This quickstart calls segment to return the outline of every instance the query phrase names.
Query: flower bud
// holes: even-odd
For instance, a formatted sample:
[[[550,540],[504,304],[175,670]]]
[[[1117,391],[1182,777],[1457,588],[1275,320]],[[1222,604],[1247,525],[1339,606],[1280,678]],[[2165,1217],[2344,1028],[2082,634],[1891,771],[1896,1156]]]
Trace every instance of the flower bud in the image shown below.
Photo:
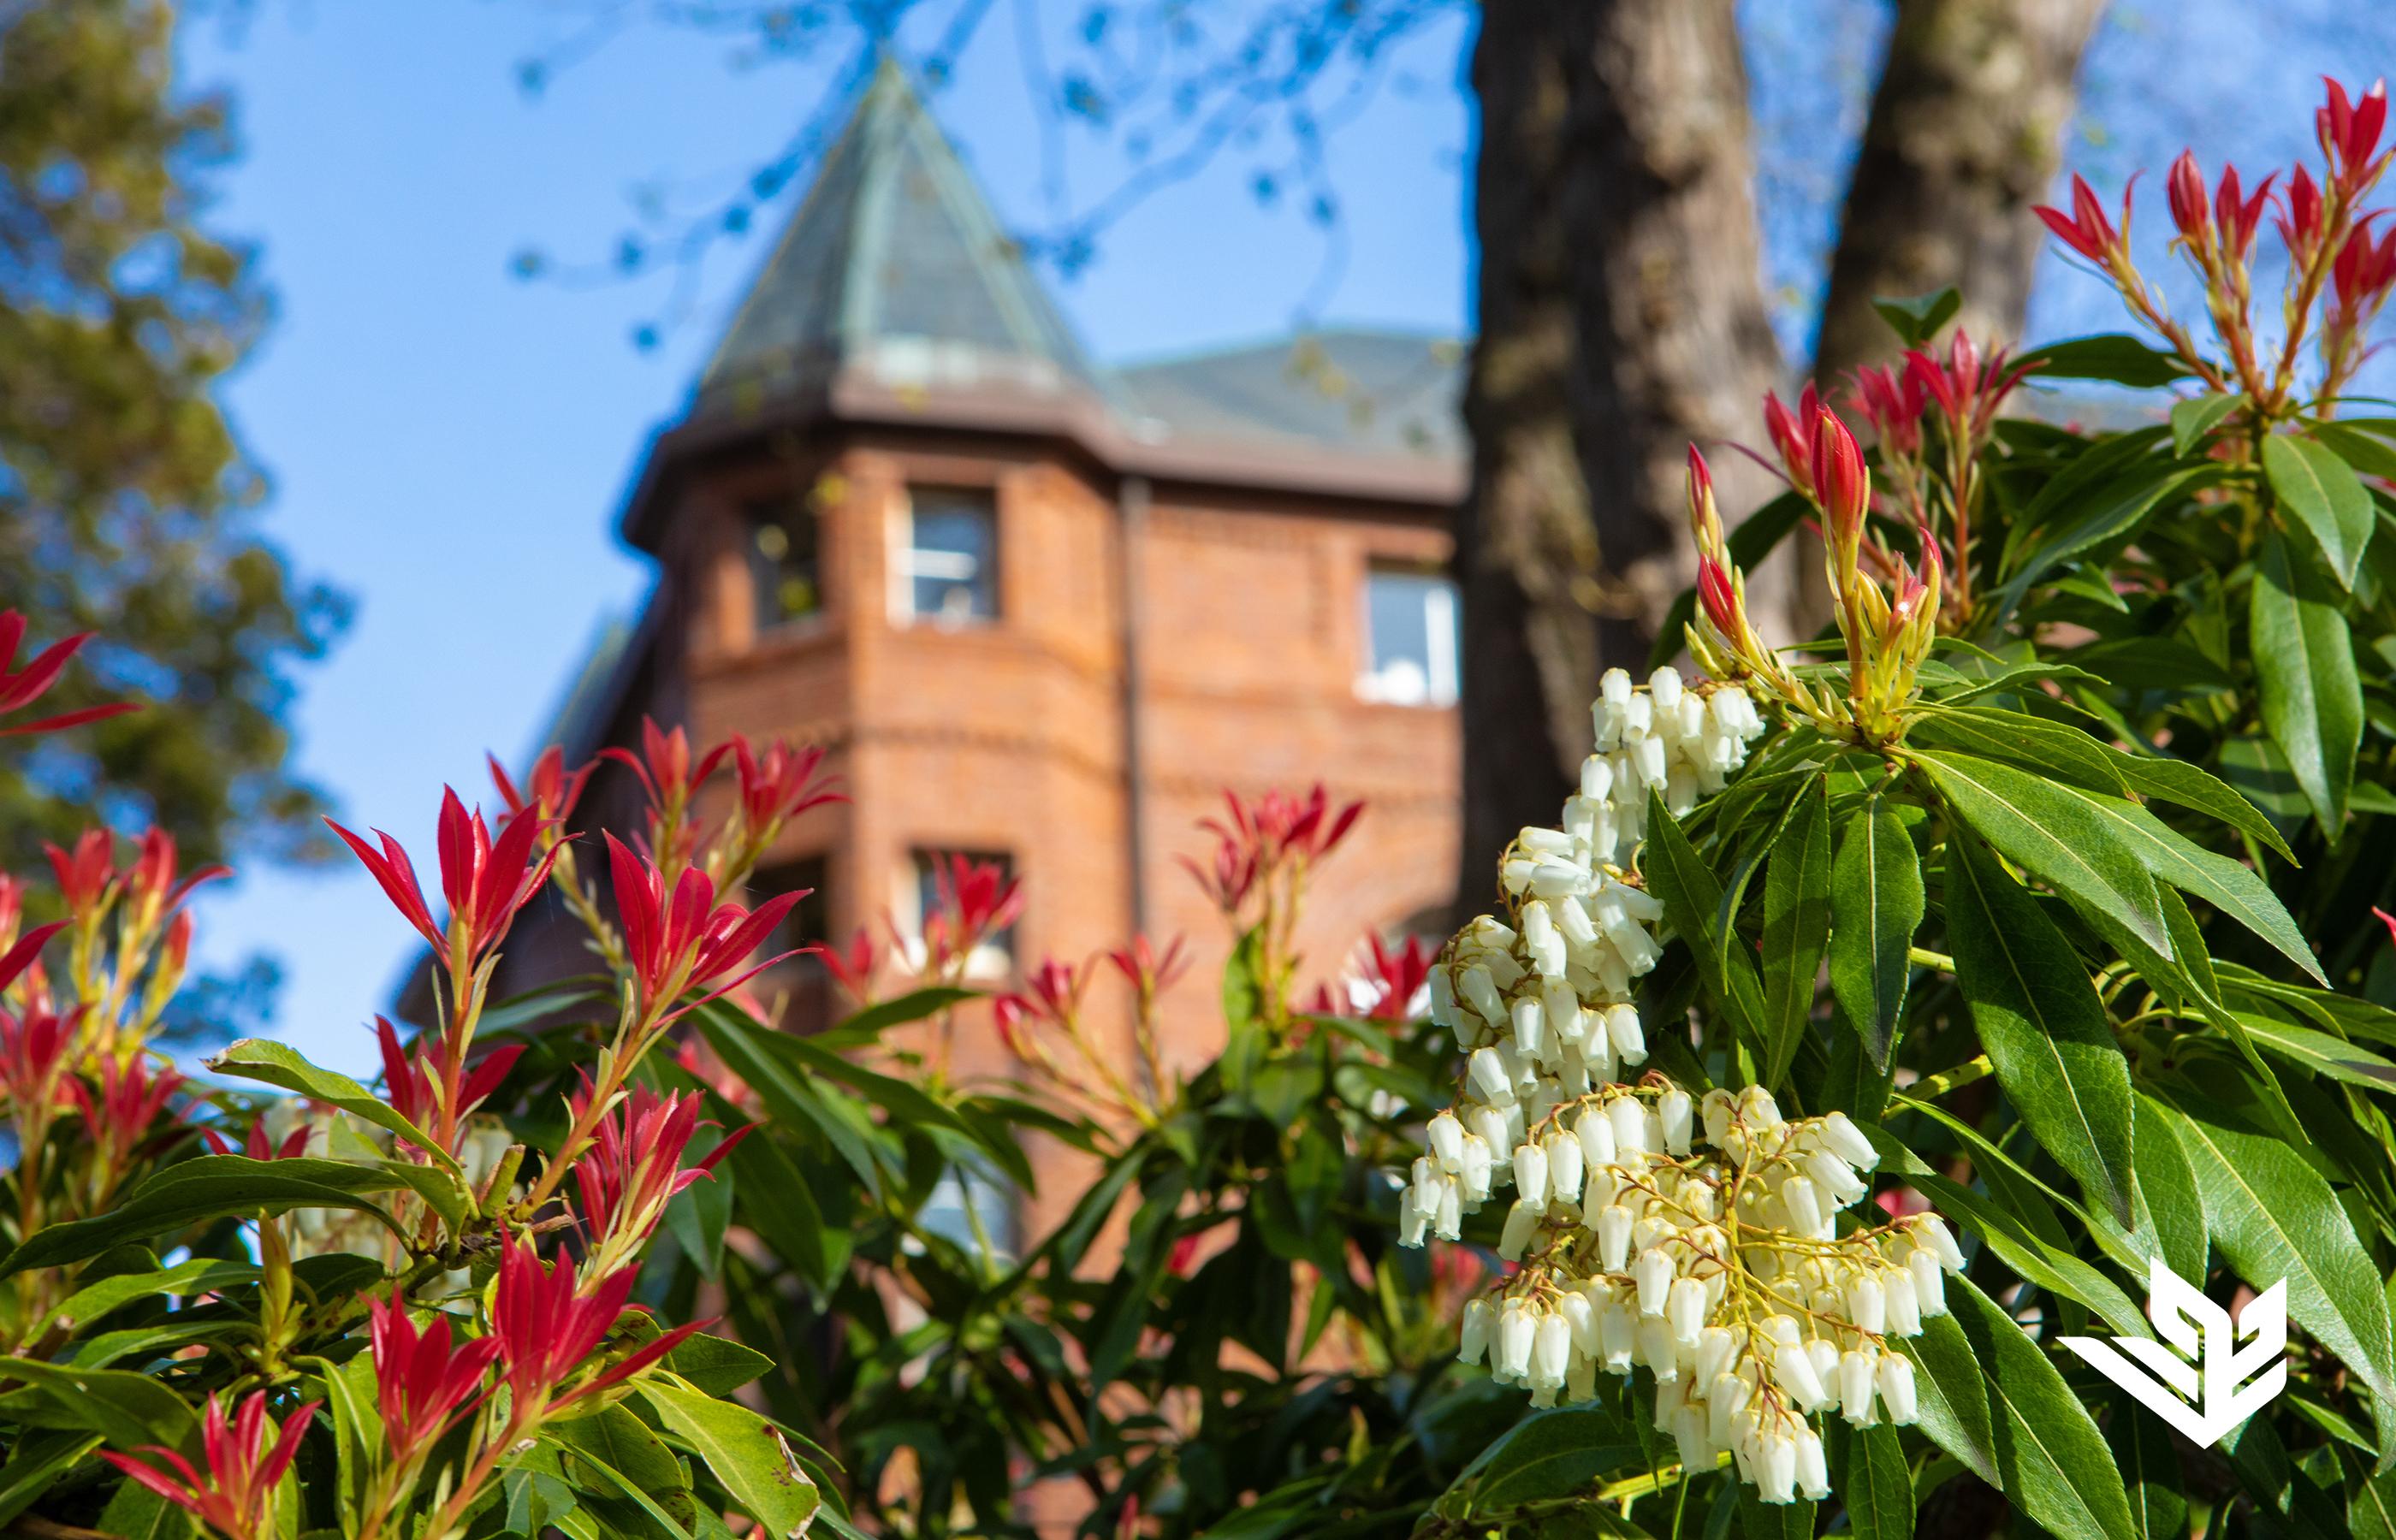
[[[1876,1370],[1879,1393],[1890,1423],[1899,1426],[1910,1425],[1916,1419],[1917,1410],[1914,1367],[1910,1361],[1900,1353],[1889,1352],[1880,1355]]]
[[[1875,1364],[1873,1356],[1868,1349],[1851,1348],[1841,1355],[1839,1369],[1839,1399],[1842,1414],[1848,1423],[1860,1427],[1871,1426],[1876,1420],[1874,1402]]]
[[[1775,1379],[1799,1410],[1810,1413],[1827,1402],[1829,1394],[1806,1348],[1801,1344],[1783,1344],[1776,1349],[1772,1361]]]
[[[1431,1119],[1426,1128],[1428,1148],[1442,1169],[1451,1174],[1460,1171],[1465,1131],[1452,1110],[1443,1110]]]
[[[1802,1427],[1792,1438],[1796,1452],[1796,1482],[1799,1493],[1806,1498],[1817,1500],[1830,1496],[1830,1493],[1825,1453],[1821,1438],[1810,1427]]]
[[[1887,1332],[1902,1338],[1917,1334],[1922,1330],[1922,1314],[1913,1274],[1908,1268],[1897,1268],[1880,1276],[1884,1293]]]
[[[1671,1283],[1666,1301],[1666,1316],[1674,1341],[1679,1347],[1693,1348],[1697,1346],[1707,1307],[1706,1286],[1696,1279],[1684,1277]]]
[[[1459,1359],[1467,1364],[1479,1363],[1487,1348],[1497,1312],[1486,1298],[1475,1296],[1465,1304],[1460,1330]]]
[[[1675,1157],[1686,1157],[1691,1151],[1693,1130],[1693,1103],[1685,1091],[1674,1086],[1660,1097],[1657,1109],[1661,1125],[1663,1141],[1667,1150]]]
[[[1659,1389],[1679,1381],[1679,1355],[1669,1323],[1661,1315],[1641,1317],[1637,1328],[1638,1359],[1648,1366]]]
[[[1885,1287],[1877,1280],[1868,1275],[1857,1278],[1847,1286],[1846,1303],[1849,1319],[1863,1331],[1876,1335],[1884,1331],[1887,1323]]]
[[[1627,1258],[1631,1235],[1634,1221],[1630,1210],[1619,1203],[1613,1203],[1601,1211],[1596,1228],[1602,1267],[1608,1272],[1620,1272],[1623,1268]]]
[[[1509,1261],[1519,1261],[1537,1230],[1541,1210],[1529,1203],[1519,1200],[1511,1206],[1504,1221],[1498,1249],[1500,1256]]]
[[[1549,1191],[1549,1162],[1542,1145],[1526,1142],[1513,1151],[1512,1165],[1520,1203],[1544,1212]]]
[[[1661,1316],[1673,1278],[1673,1266],[1671,1257],[1659,1248],[1651,1247],[1641,1252],[1632,1267],[1633,1279],[1637,1289],[1640,1314],[1646,1316]]]
[[[1964,1258],[1953,1236],[1945,1224],[1937,1215],[1926,1214],[1914,1216],[1910,1225],[1910,1231],[1918,1244],[1926,1245],[1934,1252],[1941,1265],[1949,1271],[1960,1271],[1964,1264]]]
[[[1909,1268],[1921,1316],[1935,1317],[1947,1313],[1944,1285],[1944,1271],[1937,1256],[1929,1251],[1916,1250],[1909,1260]]]
[[[1622,1096],[1606,1103],[1604,1111],[1611,1126],[1617,1162],[1625,1162],[1652,1152],[1647,1137],[1647,1121],[1645,1109],[1633,1097]]]
[[[1874,1170],[1879,1162],[1878,1151],[1869,1139],[1844,1112],[1835,1110],[1824,1116],[1819,1124],[1825,1147],[1859,1170]]]
[[[1496,1357],[1492,1364],[1493,1373],[1501,1379],[1520,1380],[1527,1376],[1537,1334],[1537,1321],[1520,1300],[1509,1300],[1501,1310],[1496,1338]]]
[[[1545,1048],[1547,1014],[1542,1001],[1535,995],[1524,995],[1515,1000],[1511,1011],[1514,1044],[1517,1054],[1524,1059],[1536,1062],[1542,1056]]]
[[[1581,1195],[1585,1165],[1580,1143],[1573,1135],[1559,1131],[1549,1134],[1543,1142],[1550,1188],[1555,1200],[1566,1202],[1577,1201]]]
[[[1604,1108],[1585,1108],[1575,1120],[1574,1133],[1582,1148],[1586,1162],[1592,1168],[1612,1165],[1617,1161],[1617,1147],[1610,1116]]]

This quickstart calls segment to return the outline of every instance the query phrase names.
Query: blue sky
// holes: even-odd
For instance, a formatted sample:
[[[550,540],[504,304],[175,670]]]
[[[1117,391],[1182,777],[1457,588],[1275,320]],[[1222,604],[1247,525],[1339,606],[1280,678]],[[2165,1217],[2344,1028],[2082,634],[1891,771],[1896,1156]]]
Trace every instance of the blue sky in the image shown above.
[[[529,246],[568,260],[606,257],[644,186],[668,185],[703,204],[725,193],[819,107],[837,60],[727,69],[725,41],[647,29],[617,38],[557,73],[536,100],[518,88],[517,65],[566,38],[583,0],[415,0],[404,5],[262,0],[237,31],[199,21],[183,37],[186,81],[233,88],[247,153],[220,178],[214,226],[261,244],[281,319],[224,399],[278,489],[261,524],[302,573],[345,587],[359,602],[354,624],[330,660],[308,672],[296,715],[300,770],[331,789],[351,822],[385,828],[425,855],[441,783],[482,795],[484,750],[520,762],[603,618],[636,606],[649,572],[613,538],[612,518],[651,430],[673,416],[723,315],[805,179],[704,267],[695,299],[646,352],[629,339],[668,301],[661,283],[519,281],[510,260]],[[1117,359],[1282,333],[1311,300],[1321,317],[1461,333],[1469,312],[1466,101],[1457,81],[1463,24],[1453,15],[1402,49],[1373,103],[1328,143],[1326,175],[1342,202],[1340,259],[1326,288],[1324,236],[1291,198],[1259,207],[1247,173],[1270,143],[1141,201],[1058,294],[1094,352]],[[2325,0],[2274,6],[2197,0],[2183,7],[2115,4],[2091,60],[2090,110],[2069,150],[2106,187],[2193,139],[2211,165],[2232,147],[2265,164],[2302,142],[2318,68],[2353,69],[2357,49]],[[1876,0],[1755,0],[1748,7],[1764,138],[1770,274],[1798,344],[1885,13]],[[203,899],[201,951],[218,964],[263,949],[283,962],[278,1032],[326,1063],[366,1069],[365,1020],[389,996],[409,934],[355,867],[251,871]],[[995,7],[934,105],[1010,224],[1042,229],[1059,206],[1082,206],[1123,173],[1116,142],[1085,131],[1044,141],[1026,86],[1024,0]],[[2032,335],[2111,327],[2106,297],[2048,259]],[[1051,68],[1072,51],[1062,36],[1037,39]]]

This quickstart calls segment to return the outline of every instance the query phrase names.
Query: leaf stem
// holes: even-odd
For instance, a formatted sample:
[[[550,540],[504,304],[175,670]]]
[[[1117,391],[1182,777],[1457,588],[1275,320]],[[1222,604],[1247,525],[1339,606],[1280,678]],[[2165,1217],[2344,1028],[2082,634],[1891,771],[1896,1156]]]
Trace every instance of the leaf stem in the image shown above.
[[[1908,1095],[1919,1100],[1934,1100],[1955,1089],[1981,1079],[1993,1072],[1993,1064],[1984,1053],[1944,1072],[1920,1080],[1906,1091]]]

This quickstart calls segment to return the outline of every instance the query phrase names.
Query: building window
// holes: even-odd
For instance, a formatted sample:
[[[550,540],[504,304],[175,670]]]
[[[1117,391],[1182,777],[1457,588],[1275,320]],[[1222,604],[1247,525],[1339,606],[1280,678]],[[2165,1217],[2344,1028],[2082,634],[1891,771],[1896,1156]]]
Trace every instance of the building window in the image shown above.
[[[1017,887],[1013,857],[1002,853],[916,850],[912,856],[915,901],[911,938],[921,946],[929,920],[960,908],[978,909],[1001,901]],[[966,976],[978,979],[1002,978],[1012,971],[1014,957],[1014,926],[1011,914],[1005,923],[982,936],[967,957]],[[963,863],[965,877],[959,875],[959,862]]]
[[[823,609],[817,517],[811,511],[777,502],[752,509],[749,520],[747,559],[751,573],[756,626],[760,631],[818,616]]]
[[[949,625],[986,624],[998,615],[996,516],[994,500],[989,493],[967,490],[912,488],[896,558],[895,599],[903,617]]]
[[[788,862],[752,876],[747,884],[746,901],[751,908],[793,890],[806,892],[761,946],[758,956],[767,959],[830,940],[828,860],[821,855]],[[837,1012],[831,981],[823,966],[812,956],[790,957],[757,976],[750,987],[762,1005],[792,1030],[813,1030],[829,1024]]]
[[[1457,595],[1452,580],[1440,573],[1415,568],[1376,566],[1368,572],[1365,587],[1365,667],[1357,683],[1360,698],[1394,705],[1451,707],[1458,698],[1458,658]]]
[[[1013,1187],[980,1159],[951,1165],[938,1179],[919,1215],[919,1223],[925,1231],[942,1237],[970,1255],[982,1255],[986,1247],[991,1260],[1004,1263],[1015,1261],[1020,1244]]]

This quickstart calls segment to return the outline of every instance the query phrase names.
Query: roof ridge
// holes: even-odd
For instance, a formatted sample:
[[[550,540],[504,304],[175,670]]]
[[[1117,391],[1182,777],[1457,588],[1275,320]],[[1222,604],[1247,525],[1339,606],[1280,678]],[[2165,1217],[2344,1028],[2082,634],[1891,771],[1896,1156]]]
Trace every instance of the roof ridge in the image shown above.
[[[1075,386],[1106,397],[1110,383],[1087,352],[900,64],[885,54],[726,327],[699,379],[701,397],[732,390],[775,393],[820,382],[842,369],[857,369],[898,387],[1011,383],[1048,392]]]

